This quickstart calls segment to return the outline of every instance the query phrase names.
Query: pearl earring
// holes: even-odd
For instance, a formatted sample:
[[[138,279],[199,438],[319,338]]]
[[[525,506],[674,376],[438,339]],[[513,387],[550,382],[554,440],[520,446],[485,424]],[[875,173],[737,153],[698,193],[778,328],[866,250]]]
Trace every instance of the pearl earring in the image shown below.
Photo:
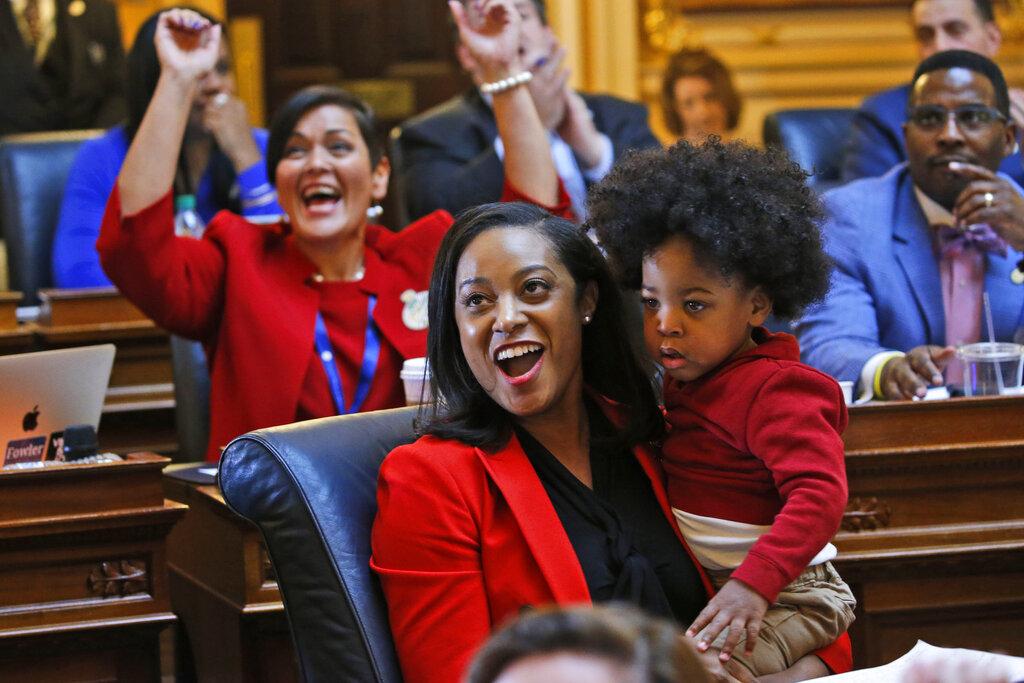
[[[583,316],[583,322],[584,324],[588,324],[591,322],[592,318],[591,314],[587,314]]]
[[[366,212],[367,219],[372,221],[378,219],[383,213],[383,208],[379,205],[373,205],[368,208]]]

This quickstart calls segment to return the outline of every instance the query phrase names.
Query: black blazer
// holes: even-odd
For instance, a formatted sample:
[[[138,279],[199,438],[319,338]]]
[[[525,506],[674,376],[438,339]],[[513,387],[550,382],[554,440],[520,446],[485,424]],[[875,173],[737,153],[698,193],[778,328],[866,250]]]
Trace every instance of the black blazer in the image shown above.
[[[37,131],[109,127],[123,119],[126,113],[124,52],[115,6],[106,0],[84,0],[84,11],[74,17],[69,10],[72,0],[56,0],[56,35],[42,64],[37,67],[18,29],[10,2],[4,0],[0,5],[0,88],[4,101],[0,111],[0,135]]]
[[[492,110],[475,88],[404,123],[400,137],[404,198],[411,220],[440,208],[455,214],[468,207],[500,200],[505,172],[493,144],[498,132]],[[628,149],[657,147],[661,145],[648,127],[646,106],[605,95],[587,95],[583,97],[593,114],[596,128],[611,139],[616,160]]]

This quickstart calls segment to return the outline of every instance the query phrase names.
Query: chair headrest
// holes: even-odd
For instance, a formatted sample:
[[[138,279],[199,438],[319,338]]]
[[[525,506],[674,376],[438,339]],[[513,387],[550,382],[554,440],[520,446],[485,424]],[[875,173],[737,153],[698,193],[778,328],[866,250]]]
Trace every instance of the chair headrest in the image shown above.
[[[376,482],[380,464],[391,449],[414,440],[413,422],[417,408],[405,408],[309,421],[250,433],[231,442],[222,455],[218,479],[227,505],[260,528],[276,571],[303,676],[307,680],[347,680],[399,682],[401,678],[387,619],[386,606],[375,575],[369,568],[371,526],[376,512]]]
[[[821,191],[823,185],[835,185],[840,179],[845,142],[856,110],[844,108],[823,108],[819,109],[798,109],[778,111],[768,115],[764,123],[764,140],[766,145],[775,145],[784,147],[792,159],[811,175],[808,181],[811,186]]]
[[[0,140],[0,226],[7,247],[11,288],[23,292],[23,305],[39,304],[37,290],[52,286],[51,265],[51,248],[68,175],[81,143],[102,133],[98,130],[80,130],[11,135]]]

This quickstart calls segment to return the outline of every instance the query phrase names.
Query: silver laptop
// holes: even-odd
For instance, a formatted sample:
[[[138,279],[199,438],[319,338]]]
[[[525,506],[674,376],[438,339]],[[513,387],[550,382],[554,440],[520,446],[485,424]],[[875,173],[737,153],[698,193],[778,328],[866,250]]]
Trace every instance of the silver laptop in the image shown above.
[[[35,461],[63,459],[63,431],[68,425],[87,424],[98,427],[115,353],[115,345],[100,345],[13,355],[0,356],[0,466]]]

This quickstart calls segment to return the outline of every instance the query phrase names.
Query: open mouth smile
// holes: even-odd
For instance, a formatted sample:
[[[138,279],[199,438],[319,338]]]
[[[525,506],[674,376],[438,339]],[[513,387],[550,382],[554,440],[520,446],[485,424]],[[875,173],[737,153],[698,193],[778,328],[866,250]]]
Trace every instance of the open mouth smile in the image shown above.
[[[510,384],[520,385],[530,381],[538,374],[543,364],[544,356],[544,347],[537,342],[519,342],[500,346],[495,351],[493,357],[500,373]]]
[[[337,188],[326,184],[315,184],[307,187],[302,191],[301,196],[302,202],[306,209],[312,213],[319,214],[326,214],[331,212],[341,200],[341,193]]]

